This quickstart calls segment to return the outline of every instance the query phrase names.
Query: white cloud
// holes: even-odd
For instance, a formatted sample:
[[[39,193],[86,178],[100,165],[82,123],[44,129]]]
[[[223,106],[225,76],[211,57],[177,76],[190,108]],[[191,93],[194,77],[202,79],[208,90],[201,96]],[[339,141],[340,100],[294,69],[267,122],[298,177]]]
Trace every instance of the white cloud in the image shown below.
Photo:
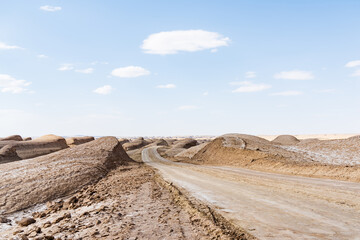
[[[249,81],[245,81],[241,82],[232,82],[229,84],[234,85],[240,85],[240,87],[232,91],[233,92],[235,93],[238,92],[242,93],[247,92],[257,92],[265,90],[271,88],[271,85],[261,83],[259,84],[253,83]]]
[[[304,71],[294,70],[292,71],[285,71],[275,74],[274,77],[275,79],[279,79],[296,80],[310,80],[314,78],[313,74],[311,72],[307,71]]]
[[[296,96],[301,95],[304,93],[300,91],[282,91],[284,92],[280,92],[269,94],[272,96]]]
[[[179,30],[175,31],[161,32],[149,35],[147,39],[144,40],[141,48],[146,52],[144,53],[165,55],[168,54],[175,54],[181,51],[189,52],[193,52],[198,51],[209,49],[215,49],[222,46],[228,46],[230,39],[226,37],[224,37],[220,34],[215,32],[210,32],[202,30]]]
[[[47,58],[49,57],[43,54],[39,54],[38,56],[37,54],[37,57],[43,59]]]
[[[176,85],[174,84],[167,84],[165,85],[158,85],[157,88],[164,88],[168,89],[172,88],[176,88]]]
[[[182,106],[181,106],[177,109],[182,110],[194,110],[200,108],[194,105],[184,105]]]
[[[210,50],[211,53],[214,53],[218,52],[218,49],[216,48]]]
[[[202,95],[204,96],[208,96],[209,94],[209,92],[207,90],[205,93],[204,91]]]
[[[110,85],[104,85],[106,86],[100,87],[98,88],[93,91],[95,93],[99,94],[106,95],[111,93],[113,89]]]
[[[22,49],[18,46],[12,45],[7,45],[6,43],[0,42],[0,50],[5,50],[18,49]]]
[[[62,8],[58,6],[54,6],[44,5],[46,6],[41,6],[40,8],[41,10],[51,12],[60,11]]]
[[[350,76],[355,77],[359,77],[360,75],[360,69],[358,70],[357,70]]]
[[[355,61],[351,61],[346,64],[345,67],[352,68],[352,67],[356,67],[360,66],[360,60],[353,60]]]
[[[66,71],[73,70],[74,69],[74,65],[72,64],[63,64],[57,69],[60,71]]]
[[[150,73],[150,71],[138,66],[127,66],[129,67],[125,67],[114,69],[111,74],[114,76],[121,78],[134,78],[142,76],[149,75]]]
[[[74,71],[81,73],[88,74],[89,74],[93,73],[94,69],[92,68],[88,68],[86,69],[78,69]]]
[[[256,76],[256,72],[249,71],[245,73],[245,78],[249,78],[247,79],[251,78],[255,78]]]
[[[14,78],[9,75],[5,74],[0,74],[0,90],[1,92],[20,93],[27,91],[27,88],[25,88],[31,84],[31,83],[24,80],[18,80]]]

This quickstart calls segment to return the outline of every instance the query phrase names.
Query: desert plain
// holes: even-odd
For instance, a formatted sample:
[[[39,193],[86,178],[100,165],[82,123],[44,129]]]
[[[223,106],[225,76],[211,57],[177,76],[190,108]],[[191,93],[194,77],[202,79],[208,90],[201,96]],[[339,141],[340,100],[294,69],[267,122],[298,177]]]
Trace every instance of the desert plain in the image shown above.
[[[0,138],[0,239],[195,239],[360,239],[360,136],[355,134],[291,135],[268,135],[258,136],[232,133],[218,136],[166,137],[116,137],[110,136],[97,138],[89,136],[75,137],[64,137],[49,135],[36,138],[26,138],[16,135]]]

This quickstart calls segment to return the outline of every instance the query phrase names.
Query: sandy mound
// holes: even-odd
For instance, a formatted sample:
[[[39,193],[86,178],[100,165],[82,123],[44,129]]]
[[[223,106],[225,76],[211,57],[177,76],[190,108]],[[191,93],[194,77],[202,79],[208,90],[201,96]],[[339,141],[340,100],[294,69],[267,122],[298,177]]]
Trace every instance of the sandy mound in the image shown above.
[[[277,137],[271,142],[285,145],[292,145],[296,144],[300,142],[301,141],[294,136],[290,135],[281,135]]]
[[[168,142],[163,139],[159,139],[149,145],[150,146],[168,146]]]
[[[123,145],[125,143],[131,142],[127,139],[125,138],[121,138],[117,140],[121,143],[119,144]]]
[[[21,160],[21,158],[17,155],[15,146],[7,145],[0,149],[0,163],[3,163],[12,161]]]
[[[186,150],[185,148],[173,148],[175,147],[171,148],[167,150],[164,151],[166,152],[164,152],[167,157],[173,157],[178,154]]]
[[[0,141],[23,141],[22,137],[19,135],[13,135],[3,138],[1,138]]]
[[[64,149],[68,147],[64,138],[58,136],[52,135],[48,135],[29,141],[0,141],[0,149],[5,146],[8,145],[15,147],[17,155],[22,159],[26,159],[48,154],[60,150]]]
[[[196,140],[191,138],[186,138],[188,139],[179,140],[175,142],[174,143],[173,147],[176,148],[183,148],[187,149],[191,147],[196,146],[198,144]]]
[[[310,158],[306,157],[299,153],[290,151],[284,148],[286,146],[279,145],[262,138],[254,136],[242,134],[226,134],[215,139],[195,154],[192,159],[198,161],[211,164],[232,165],[240,166],[259,165],[266,165],[275,162],[283,162],[292,163],[297,162],[302,163],[314,161]]]
[[[71,147],[82,144],[95,140],[95,138],[91,136],[86,136],[82,137],[77,137],[67,138],[66,141],[67,145]]]
[[[173,143],[177,141],[177,139],[169,138],[170,139],[166,139],[166,143],[167,142],[169,146],[175,144]]]
[[[145,146],[149,144],[149,143],[142,138],[139,138],[131,142],[125,143],[123,144],[123,148],[127,151],[138,149]]]
[[[210,143],[206,142],[199,145],[192,147],[188,149],[186,149],[175,155],[174,157],[178,159],[191,159],[203,148]]]
[[[270,154],[260,151],[261,148],[268,147],[271,143],[264,139],[254,136],[239,134],[228,134],[219,137],[215,139],[204,147],[193,156],[193,159],[196,160],[201,161],[212,164],[225,164],[223,165],[231,164],[235,162],[243,164],[247,164],[250,163],[256,159],[262,159],[270,156],[268,155]]]
[[[126,164],[132,161],[125,152],[115,137],[104,137],[94,141],[48,155],[26,160],[13,162],[0,165],[0,171],[3,175],[0,179],[0,211],[7,213],[29,207],[38,203],[45,202],[68,194],[78,189],[83,186],[96,181],[103,177],[112,169],[119,165]]]

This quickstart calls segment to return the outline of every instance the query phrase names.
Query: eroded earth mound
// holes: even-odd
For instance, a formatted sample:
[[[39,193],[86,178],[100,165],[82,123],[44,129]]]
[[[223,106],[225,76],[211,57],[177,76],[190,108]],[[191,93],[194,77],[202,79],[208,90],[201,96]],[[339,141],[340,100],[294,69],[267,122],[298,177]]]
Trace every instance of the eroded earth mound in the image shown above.
[[[1,138],[0,141],[23,141],[23,138],[19,135],[13,135],[3,138]]]
[[[95,138],[91,136],[84,136],[82,137],[74,137],[68,138],[67,137],[66,142],[69,147],[71,147],[82,144],[95,140]]]
[[[280,135],[278,136],[271,142],[285,145],[292,145],[296,144],[300,142],[301,141],[294,136],[290,135]]]
[[[26,159],[48,154],[54,152],[64,149],[68,147],[64,138],[58,136],[52,135],[46,135],[39,138],[33,140],[25,141],[0,141],[0,149],[7,145],[15,147],[17,155],[22,159]]]
[[[149,144],[149,143],[142,138],[139,138],[135,140],[134,141],[125,143],[122,145],[125,150],[128,151],[138,149],[143,147]]]
[[[4,163],[12,161],[21,160],[21,158],[17,155],[15,146],[7,145],[0,149],[0,163]]]
[[[108,173],[112,169],[119,165],[124,165],[132,162],[116,138],[112,137],[104,137],[94,141],[44,156],[31,159],[1,164],[0,169],[1,174],[0,183],[0,214],[12,212],[22,209],[66,195],[78,189],[83,186],[97,181]]]

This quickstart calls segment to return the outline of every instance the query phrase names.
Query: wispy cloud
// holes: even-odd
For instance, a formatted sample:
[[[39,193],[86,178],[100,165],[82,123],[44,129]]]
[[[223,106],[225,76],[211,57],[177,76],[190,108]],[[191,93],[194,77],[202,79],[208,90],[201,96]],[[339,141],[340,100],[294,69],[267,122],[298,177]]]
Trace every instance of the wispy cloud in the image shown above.
[[[157,88],[163,88],[167,89],[176,88],[176,85],[174,84],[167,84],[163,85],[158,85]]]
[[[6,50],[17,49],[21,49],[21,47],[13,45],[9,45],[5,43],[1,42],[0,43],[0,50]]]
[[[295,70],[291,71],[285,71],[275,74],[274,77],[276,79],[296,80],[310,80],[314,78],[313,74],[311,72],[307,71],[304,71]]]
[[[98,88],[93,91],[93,92],[98,94],[105,95],[110,94],[113,90],[113,89],[110,85],[106,85],[102,87],[100,87]]]
[[[195,110],[199,108],[198,106],[192,105],[184,105],[179,107],[178,106],[178,110]]]
[[[74,71],[81,73],[88,74],[89,74],[93,73],[94,69],[92,68],[87,68],[85,69],[78,69]]]
[[[256,76],[256,72],[249,71],[245,73],[245,78],[251,79],[249,78],[255,78]]]
[[[74,69],[74,65],[72,64],[63,64],[57,69],[60,71],[69,71]]]
[[[352,68],[352,67],[356,67],[360,66],[360,60],[353,60],[355,61],[351,61],[346,64],[345,67]]]
[[[203,92],[202,96],[203,95],[204,96],[208,96],[210,94],[208,93],[210,92],[207,91]]]
[[[272,96],[298,96],[303,94],[303,92],[299,91],[282,91],[284,92],[280,92],[269,94]]]
[[[114,76],[121,78],[134,78],[142,76],[145,76],[150,74],[150,71],[138,66],[129,66],[125,67],[119,68],[113,70],[111,74]]]
[[[46,6],[41,6],[40,9],[44,11],[53,12],[62,10],[63,9],[59,6],[54,6],[44,5]]]
[[[224,46],[228,46],[230,39],[221,35],[221,34],[215,32],[211,32],[203,30],[180,30],[176,31],[172,31],[162,32],[152,34],[145,39],[141,47],[145,53],[154,54],[166,55],[167,54],[174,54],[178,53],[182,51],[187,52],[192,52],[204,50],[209,49],[215,49]],[[213,50],[213,52],[217,50]]]
[[[17,94],[15,93],[20,93],[28,91],[27,86],[28,86],[32,83],[24,80],[18,80],[11,76],[6,74],[0,74],[0,88],[1,92],[7,92]]]
[[[43,54],[39,54],[38,56],[37,54],[37,57],[43,59],[47,58],[49,57]]]
[[[230,85],[236,85],[241,86],[232,91],[232,92],[237,93],[245,93],[254,92],[258,92],[271,88],[271,85],[266,84],[262,83],[255,83],[248,81],[243,81],[241,82],[231,82]]]

